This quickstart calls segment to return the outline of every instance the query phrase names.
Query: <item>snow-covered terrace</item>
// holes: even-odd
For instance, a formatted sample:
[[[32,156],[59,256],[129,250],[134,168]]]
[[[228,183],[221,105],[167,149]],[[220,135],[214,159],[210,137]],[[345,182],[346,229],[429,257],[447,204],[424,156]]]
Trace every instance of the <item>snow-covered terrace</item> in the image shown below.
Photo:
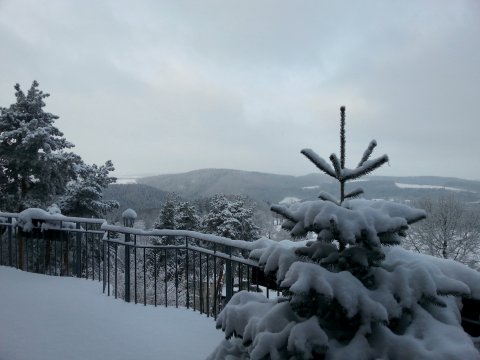
[[[96,281],[66,277],[56,277],[25,272],[10,267],[0,266],[0,282],[1,286],[0,307],[0,360],[58,360],[62,359],[77,360],[123,360],[140,359],[144,360],[173,359],[184,360],[205,358],[223,338],[223,333],[215,328],[214,320],[191,310],[137,305],[110,298],[103,294],[101,288]]]

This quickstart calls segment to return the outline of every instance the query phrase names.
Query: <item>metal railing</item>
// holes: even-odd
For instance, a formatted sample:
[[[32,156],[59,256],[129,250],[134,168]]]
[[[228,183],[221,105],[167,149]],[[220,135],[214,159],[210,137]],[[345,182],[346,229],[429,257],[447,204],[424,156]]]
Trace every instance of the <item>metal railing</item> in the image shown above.
[[[115,297],[122,297],[125,301],[146,304],[192,308],[206,314],[215,317],[234,293],[242,290],[264,292],[269,298],[271,289],[262,285],[262,278],[257,263],[246,256],[252,248],[252,242],[229,239],[195,232],[178,230],[154,230],[150,231],[107,225],[102,227],[106,232],[106,237],[103,241],[103,252],[108,255],[103,264],[104,268],[104,292]]]
[[[115,226],[106,224],[105,220],[68,217],[57,215],[34,219],[31,231],[24,231],[17,224],[19,214],[0,213],[0,264],[19,268],[23,270],[57,276],[73,276],[101,281],[104,293],[132,302],[148,305],[186,307],[215,318],[234,293],[243,290],[261,292],[270,297],[274,284],[265,285],[263,273],[256,262],[247,258],[252,246],[252,242],[231,239],[189,231],[175,230],[156,230],[146,231],[126,226]]]
[[[19,214],[0,212],[0,265],[6,265],[27,271],[60,276],[76,276],[100,281],[102,276],[101,267],[103,256],[101,242],[104,232],[100,227],[106,220],[71,217],[66,217],[59,215],[52,215],[47,218],[39,216],[31,221],[34,225],[31,231],[24,231],[17,224]]]

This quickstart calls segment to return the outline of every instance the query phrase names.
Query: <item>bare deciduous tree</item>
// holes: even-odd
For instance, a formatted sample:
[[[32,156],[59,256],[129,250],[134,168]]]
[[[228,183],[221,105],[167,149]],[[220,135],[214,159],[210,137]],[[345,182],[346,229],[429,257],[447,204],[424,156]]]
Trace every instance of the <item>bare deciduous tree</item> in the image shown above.
[[[427,218],[422,222],[417,223],[412,226],[405,241],[405,247],[419,252],[447,259],[452,259],[458,261],[475,268],[480,267],[480,216],[478,209],[474,209],[458,199],[454,194],[443,194],[436,198],[423,198],[413,202],[415,207],[424,209],[427,213]]]

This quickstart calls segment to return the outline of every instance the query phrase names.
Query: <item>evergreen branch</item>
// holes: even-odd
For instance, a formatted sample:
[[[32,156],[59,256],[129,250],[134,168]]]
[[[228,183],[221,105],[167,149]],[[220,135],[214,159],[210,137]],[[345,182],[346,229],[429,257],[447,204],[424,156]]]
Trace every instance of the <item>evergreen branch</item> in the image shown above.
[[[326,174],[334,178],[336,178],[336,176],[335,172],[332,168],[324,159],[319,156],[311,149],[304,149],[300,152],[305,156],[312,162],[322,171]]]
[[[364,190],[361,188],[356,188],[356,189],[348,193],[343,197],[348,198],[353,198],[358,196],[364,193]]]
[[[337,241],[340,237],[339,235],[338,222],[337,218],[335,215],[331,215],[330,219],[329,220],[329,225],[330,225],[329,229],[333,237],[333,239],[337,239]]]
[[[334,196],[327,192],[323,191],[319,193],[318,198],[320,198],[322,200],[331,202],[337,205],[340,205],[340,201]]]
[[[293,215],[286,207],[279,205],[272,205],[271,207],[271,211],[278,214],[282,216],[286,219],[291,221],[295,223],[298,221]]]
[[[381,157],[371,160],[366,161],[363,165],[358,167],[355,169],[346,171],[346,169],[343,170],[345,180],[351,180],[365,175],[373,171],[381,166],[388,161],[388,156],[386,155],[381,156]]]
[[[362,157],[357,167],[359,167],[361,166],[368,160],[377,144],[376,140],[372,140],[369,144]]]
[[[342,178],[342,166],[340,161],[336,155],[337,154],[332,153],[329,158],[332,163],[333,166],[336,174],[336,178],[339,180],[343,179]]]
[[[411,224],[417,222],[426,218],[426,213],[422,213],[424,214],[419,214],[415,216],[411,217],[407,219],[406,219],[408,224],[410,225]]]

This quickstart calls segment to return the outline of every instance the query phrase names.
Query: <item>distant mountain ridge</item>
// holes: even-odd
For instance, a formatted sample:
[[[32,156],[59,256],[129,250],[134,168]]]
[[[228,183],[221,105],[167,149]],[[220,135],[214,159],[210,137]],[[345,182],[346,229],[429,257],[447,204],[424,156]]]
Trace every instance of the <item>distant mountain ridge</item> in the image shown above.
[[[277,203],[286,198],[311,199],[316,198],[320,191],[326,191],[334,195],[338,193],[338,184],[326,175],[318,173],[299,176],[273,174],[258,172],[228,169],[202,169],[184,173],[152,176],[137,179],[137,183],[147,185],[168,192],[174,192],[186,199],[193,199],[220,193],[229,194],[245,194],[261,202]],[[383,176],[368,176],[365,181],[355,181],[347,183],[348,188],[362,187],[365,191],[362,197],[370,199],[379,198],[390,199],[402,201],[409,200],[424,196],[435,195],[442,191],[453,191],[465,201],[474,202],[480,202],[480,181],[468,180],[456,178],[431,176],[407,177]]]

